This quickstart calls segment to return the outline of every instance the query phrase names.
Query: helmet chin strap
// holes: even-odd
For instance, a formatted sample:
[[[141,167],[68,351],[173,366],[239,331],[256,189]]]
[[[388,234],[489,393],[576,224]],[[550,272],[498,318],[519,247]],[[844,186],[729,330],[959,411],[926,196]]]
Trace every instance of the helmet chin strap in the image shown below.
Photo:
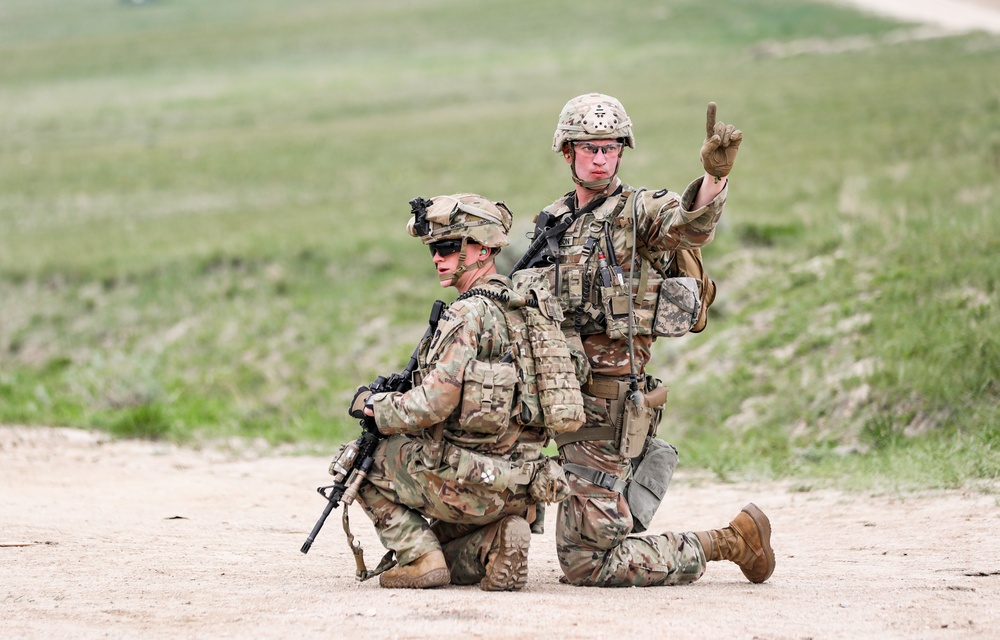
[[[598,180],[590,181],[584,181],[579,178],[576,172],[575,163],[576,158],[575,149],[571,141],[566,144],[569,146],[571,172],[574,183],[583,187],[589,190],[598,191],[607,187],[614,179],[617,174],[620,164],[620,155],[619,160],[616,164],[615,170],[610,177]]]
[[[470,265],[466,264],[466,254],[468,238],[462,238],[457,269],[451,273],[442,274],[440,279],[443,284],[448,277],[450,279],[445,286],[456,286],[462,275],[471,267],[478,269],[484,267],[493,260],[493,255],[483,259],[478,260],[474,263]]]

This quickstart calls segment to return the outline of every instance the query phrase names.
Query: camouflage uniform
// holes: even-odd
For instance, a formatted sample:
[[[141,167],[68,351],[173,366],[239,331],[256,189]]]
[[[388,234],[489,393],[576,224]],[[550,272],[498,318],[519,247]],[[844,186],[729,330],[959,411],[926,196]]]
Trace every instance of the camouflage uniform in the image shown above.
[[[395,551],[400,566],[442,547],[455,584],[476,584],[485,574],[486,553],[497,531],[487,526],[509,515],[528,516],[534,502],[527,489],[532,475],[546,464],[541,450],[547,438],[543,429],[523,428],[512,421],[499,433],[481,433],[458,426],[464,379],[472,361],[496,362],[512,349],[504,314],[488,297],[477,295],[454,302],[442,316],[435,334],[420,345],[418,383],[406,394],[390,393],[372,395],[376,421],[382,433],[393,435],[376,450],[375,465],[358,495],[384,546]],[[475,283],[472,288],[500,293],[510,289],[510,279],[494,274]]]
[[[571,496],[560,503],[556,535],[558,557],[568,583],[589,586],[647,586],[686,583],[699,579],[705,570],[705,555],[691,534],[648,535],[628,537],[634,523],[623,495],[569,474]],[[656,207],[638,208],[637,236],[654,256],[677,249],[697,248],[710,241],[722,212],[726,194],[725,190],[708,205],[692,212],[689,208],[700,185],[700,178],[689,185],[682,196],[671,192],[643,193],[643,198]],[[628,278],[631,255],[631,199],[637,196],[633,189],[616,179],[607,189],[610,194],[622,190],[593,211],[579,218],[565,235],[560,246],[561,281],[566,289],[571,279],[566,265],[582,265],[591,222],[609,218],[624,198],[628,200],[612,222],[612,240],[617,260]],[[566,333],[579,332],[593,376],[627,380],[630,371],[628,340],[613,340],[582,304],[567,311]],[[569,443],[560,447],[561,461],[590,467],[626,481],[631,477],[631,461],[619,455],[617,444],[609,439]],[[586,421],[585,428],[613,427],[608,399],[592,396],[584,386]],[[643,374],[655,336],[638,332],[633,341],[636,372]],[[545,210],[557,216],[571,211],[572,194],[553,203]],[[649,276],[647,289],[653,301],[637,300],[639,310],[656,302],[652,292],[659,279]],[[591,264],[582,281],[592,281],[595,264]],[[637,258],[637,271],[643,259]]]
[[[633,189],[614,174],[601,182],[583,183],[572,162],[574,182],[596,193],[592,201],[606,200],[577,219],[560,240],[558,249],[559,291],[565,311],[564,331],[569,335],[579,334],[594,380],[612,384],[628,380],[631,371],[628,339],[608,337],[598,273],[600,253],[621,267],[626,284],[631,282],[635,313],[634,368],[647,392],[658,382],[644,374],[654,337],[650,328],[661,278],[642,255],[636,255],[635,273],[629,274],[633,253],[633,232],[637,243],[657,264],[668,264],[674,251],[700,248],[711,241],[725,204],[727,187],[705,206],[691,210],[703,178],[696,179],[680,194],[665,190],[653,192]],[[581,586],[648,586],[690,583],[704,575],[706,554],[694,533],[629,536],[633,529],[633,517],[622,493],[568,473],[571,495],[560,503],[556,533],[557,553],[564,575],[562,581]],[[552,150],[562,151],[566,142],[617,138],[630,148],[634,146],[631,124],[620,103],[607,95],[591,94],[572,99],[561,113]],[[626,482],[632,477],[631,461],[621,455],[615,439],[559,441],[560,462],[585,466]],[[610,415],[614,400],[594,394],[594,383],[583,386],[586,423],[577,436],[593,429],[613,430],[621,415]],[[544,209],[559,220],[577,210],[575,190]],[[633,231],[633,210],[637,221]]]

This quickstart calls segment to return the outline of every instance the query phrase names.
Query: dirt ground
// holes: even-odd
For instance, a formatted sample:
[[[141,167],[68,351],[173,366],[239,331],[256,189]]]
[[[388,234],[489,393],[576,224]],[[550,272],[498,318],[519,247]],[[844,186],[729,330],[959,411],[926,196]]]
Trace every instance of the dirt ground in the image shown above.
[[[777,568],[770,582],[750,585],[733,563],[711,563],[705,577],[691,586],[636,589],[576,588],[559,584],[553,536],[555,512],[549,512],[545,534],[532,536],[529,582],[520,593],[485,593],[474,587],[451,587],[425,591],[382,590],[376,580],[358,583],[337,511],[305,556],[299,550],[325,503],[313,489],[328,482],[328,457],[265,455],[223,449],[198,451],[150,442],[115,441],[102,434],[67,429],[0,427],[0,636],[16,638],[236,638],[346,637],[351,638],[532,638],[563,631],[566,638],[630,637],[831,638],[997,638],[1000,625],[1000,499],[974,492],[936,492],[902,497],[855,495],[829,490],[800,491],[781,483],[722,484],[682,473],[676,478],[651,530],[689,530],[723,526],[751,499],[771,517]],[[383,552],[367,519],[356,505],[351,510],[353,528],[372,566]]]

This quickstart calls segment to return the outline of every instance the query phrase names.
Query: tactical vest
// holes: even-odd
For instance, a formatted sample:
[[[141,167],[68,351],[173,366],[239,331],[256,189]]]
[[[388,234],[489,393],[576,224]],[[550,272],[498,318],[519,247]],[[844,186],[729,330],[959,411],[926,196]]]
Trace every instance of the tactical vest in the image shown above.
[[[661,200],[669,193],[665,190],[652,193],[623,185],[623,190],[594,211],[584,214],[569,227],[559,242],[559,266],[550,283],[553,291],[557,291],[566,317],[563,327],[584,336],[605,333],[615,339],[623,339],[627,333],[628,297],[632,296],[634,335],[680,335],[689,331],[702,331],[707,323],[707,309],[715,297],[715,283],[704,273],[700,249],[653,252],[643,245],[641,236],[636,234],[638,245],[634,253],[635,277],[629,278],[633,253],[633,208],[651,212],[665,206],[676,206],[677,201]],[[661,286],[665,278],[686,278],[692,278],[690,299],[678,303],[691,314],[681,331],[662,333],[657,330],[665,313],[677,314],[677,309],[664,310],[663,298],[673,298]],[[557,204],[545,210],[558,218],[569,213],[572,193]]]
[[[544,442],[552,434],[574,431],[584,423],[583,400],[580,383],[587,378],[586,366],[572,357],[560,326],[563,316],[557,299],[548,293],[544,278],[531,277],[527,270],[519,275],[515,287],[511,288],[497,275],[465,292],[458,300],[478,299],[482,301],[476,308],[494,317],[494,330],[481,341],[476,358],[465,366],[461,404],[443,424],[442,437],[458,445],[493,453],[509,450],[517,441]],[[419,356],[421,369],[414,382],[418,385],[429,365],[427,345],[422,343]]]
[[[503,280],[489,277],[455,301],[467,300],[472,313],[482,315],[487,329],[480,338],[476,357],[468,362],[463,373],[461,401],[456,409],[435,430],[444,439],[462,447],[490,454],[503,455],[520,441],[544,443],[548,438],[542,429],[527,428],[512,417],[518,381],[517,367],[512,363],[502,361],[514,348],[507,316],[494,302],[495,298],[505,299],[511,290]],[[418,355],[419,369],[414,375],[414,386],[419,385],[433,363],[430,358],[431,338],[421,343]]]

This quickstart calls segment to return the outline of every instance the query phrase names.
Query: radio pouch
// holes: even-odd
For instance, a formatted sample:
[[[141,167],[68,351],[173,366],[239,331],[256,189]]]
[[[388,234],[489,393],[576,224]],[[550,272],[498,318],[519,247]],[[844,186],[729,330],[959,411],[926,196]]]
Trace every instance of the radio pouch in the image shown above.
[[[652,411],[646,404],[644,395],[638,391],[630,391],[625,398],[621,432],[619,440],[619,451],[621,456],[625,458],[634,458],[641,455],[650,429]]]

